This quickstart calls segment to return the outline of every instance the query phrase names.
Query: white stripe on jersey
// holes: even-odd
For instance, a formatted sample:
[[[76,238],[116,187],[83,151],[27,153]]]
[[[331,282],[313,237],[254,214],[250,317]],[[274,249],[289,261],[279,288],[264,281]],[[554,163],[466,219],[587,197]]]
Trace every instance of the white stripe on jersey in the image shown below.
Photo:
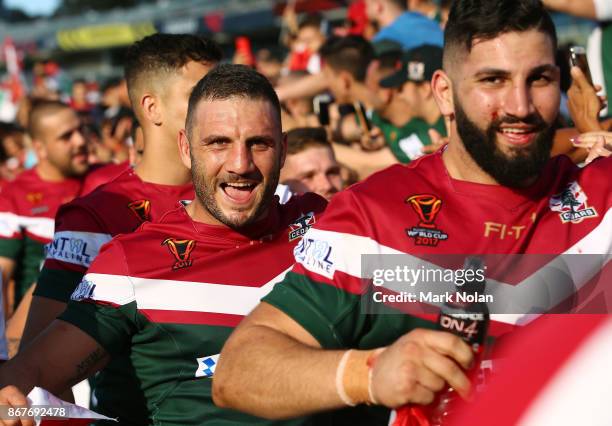
[[[612,366],[610,362],[610,355],[612,351],[612,320],[608,320],[585,341],[570,357],[561,367],[542,390],[537,398],[518,423],[523,426],[592,425],[612,425],[612,414],[609,397],[612,378]],[[571,329],[566,331],[571,334]],[[529,347],[524,349],[529,352]]]
[[[53,241],[45,245],[46,255],[46,259],[52,259],[82,266],[88,268],[93,260],[98,254],[101,247],[113,238],[110,234],[88,232],[66,231],[61,231],[54,234]]]
[[[612,209],[609,209],[596,227],[578,242],[518,284],[513,285],[487,278],[487,294],[493,294],[495,302],[490,307],[491,312],[542,312],[557,305],[590,280],[612,259]],[[310,271],[332,279],[336,270],[357,278],[373,278],[362,276],[361,254],[380,255],[401,254],[413,270],[421,269],[434,270],[442,268],[420,258],[381,244],[369,237],[311,228],[306,234],[294,250],[295,260]],[[537,314],[499,314],[490,314],[493,320],[510,324],[525,324],[540,316]],[[563,286],[551,279],[556,271],[565,272],[571,276],[575,286]],[[398,292],[406,290],[406,283],[395,283],[391,285],[385,284],[385,288]],[[370,271],[381,261],[370,257],[366,270]],[[413,292],[423,291],[432,283],[420,282],[421,287],[412,288]],[[453,291],[452,282],[446,290]]]
[[[153,279],[105,274],[91,273],[86,274],[81,284],[75,293],[80,292],[75,296],[76,300],[90,299],[95,301],[111,303],[121,305],[136,301],[139,309],[146,309],[201,312],[240,315],[247,315],[258,304],[260,299],[269,293],[275,284],[281,281],[291,268],[288,268],[261,287],[253,287],[197,282]]]
[[[21,232],[19,221],[19,217],[12,213],[4,212],[0,212],[0,236],[6,238],[10,238],[17,234]]]
[[[24,230],[36,237],[47,240],[53,239],[55,220],[51,218],[37,217],[28,217],[20,216],[18,219],[22,227],[26,229]]]

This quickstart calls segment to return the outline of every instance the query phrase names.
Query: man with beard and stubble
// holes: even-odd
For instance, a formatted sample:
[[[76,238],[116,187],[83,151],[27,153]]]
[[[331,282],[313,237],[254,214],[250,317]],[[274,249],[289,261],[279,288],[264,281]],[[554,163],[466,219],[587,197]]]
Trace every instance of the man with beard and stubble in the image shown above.
[[[0,370],[0,383],[5,387],[0,393],[0,405],[25,405],[24,395],[37,385],[56,393],[93,374],[115,357],[127,356],[138,379],[148,418],[144,423],[171,425],[304,424],[304,419],[275,423],[216,407],[211,399],[211,381],[221,348],[234,327],[286,273],[293,263],[292,249],[326,206],[325,200],[314,194],[294,197],[282,206],[274,196],[286,152],[286,142],[281,132],[280,105],[274,90],[265,77],[248,67],[237,65],[221,65],[208,73],[195,87],[190,97],[185,129],[179,133],[179,150],[183,164],[190,169],[197,197],[188,205],[169,211],[157,222],[144,224],[135,232],[117,237],[103,247],[74,293],[66,311],[42,334]],[[0,425],[20,424],[15,422],[0,419]],[[127,390],[117,387],[114,391],[122,396]],[[128,424],[125,418],[119,418],[120,424]]]
[[[373,404],[393,408],[409,404],[430,404],[438,391],[450,386],[465,398],[472,388],[465,371],[474,359],[470,349],[460,338],[446,332],[429,330],[433,324],[420,317],[397,313],[414,311],[414,304],[373,297],[377,291],[361,267],[360,254],[409,254],[408,259],[426,259],[436,267],[444,267],[444,260],[432,256],[440,254],[460,254],[459,268],[464,256],[492,254],[603,254],[602,262],[580,262],[582,271],[574,276],[576,288],[605,269],[612,250],[612,193],[610,185],[611,159],[600,159],[579,170],[564,155],[550,159],[551,129],[559,111],[559,70],[555,64],[556,35],[554,25],[539,0],[455,0],[445,32],[444,71],[436,71],[432,83],[440,111],[452,122],[448,147],[405,166],[394,166],[336,195],[322,220],[311,228],[295,251],[297,263],[286,277],[239,326],[224,347],[214,381],[213,396],[216,404],[269,418],[282,418],[360,404]],[[533,282],[525,279],[540,271],[537,261],[516,271],[496,270],[507,282],[509,296]],[[511,330],[526,319],[521,315],[493,316],[488,332],[494,337]],[[527,305],[518,314],[552,306]]]

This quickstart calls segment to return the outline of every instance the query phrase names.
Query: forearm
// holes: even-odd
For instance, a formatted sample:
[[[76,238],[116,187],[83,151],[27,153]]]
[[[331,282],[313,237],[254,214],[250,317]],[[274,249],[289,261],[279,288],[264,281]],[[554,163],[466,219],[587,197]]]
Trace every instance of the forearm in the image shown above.
[[[596,18],[596,12],[594,2],[593,0],[543,0],[544,5],[548,8],[559,12],[591,19]]]
[[[76,327],[63,321],[57,320],[27,347],[0,369],[0,387],[14,385],[26,394],[35,386],[40,386],[55,394],[61,394],[77,383],[93,374],[104,366],[108,362],[109,356],[92,338]]]
[[[25,323],[31,303],[33,290],[34,292],[35,285],[33,285],[24,296],[11,317],[7,322],[6,335],[9,347],[9,358],[11,358],[17,353],[24,329]]]
[[[261,417],[278,419],[303,416],[314,412],[344,407],[336,389],[336,370],[344,351],[333,351],[310,347],[280,332],[265,326],[254,325],[249,327],[248,333],[240,333],[237,338],[230,338],[223,350],[220,361],[213,380],[213,397],[216,404],[222,407],[229,407]],[[244,371],[249,371],[249,375],[245,377]]]
[[[277,95],[281,101],[304,97],[312,97],[326,90],[328,86],[327,81],[323,73],[320,73],[307,76],[289,85],[284,85],[276,88]]]

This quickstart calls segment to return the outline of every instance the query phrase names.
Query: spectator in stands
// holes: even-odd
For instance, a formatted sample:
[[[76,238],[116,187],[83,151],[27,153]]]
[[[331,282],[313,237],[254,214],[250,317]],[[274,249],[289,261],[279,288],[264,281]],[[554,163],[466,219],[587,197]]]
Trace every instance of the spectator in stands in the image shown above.
[[[309,127],[292,129],[287,134],[287,155],[284,166],[281,170],[280,182],[288,186],[293,193],[302,194],[308,192],[314,192],[330,200],[334,194],[343,189],[343,184],[340,172],[341,168],[335,158],[332,146],[328,140],[326,131],[322,128]]]
[[[423,45],[405,53],[402,58],[401,68],[396,72],[380,81],[380,87],[390,89],[389,97],[398,97],[396,102],[390,104],[388,110],[383,109],[372,114],[372,122],[382,130],[389,145],[394,154],[400,162],[406,163],[419,157],[425,152],[424,148],[433,144],[429,133],[429,129],[435,129],[438,134],[445,136],[446,132],[444,119],[434,98],[431,86],[431,79],[435,71],[442,68],[442,48],[431,45]],[[402,124],[392,122],[397,108],[392,108],[401,102],[406,108],[406,112],[411,118]]]
[[[406,11],[406,0],[366,0],[366,10],[369,20],[374,23],[379,27],[379,32],[372,38],[374,42],[386,39],[395,41],[401,44],[406,51],[424,44],[443,45],[443,34],[439,25],[433,20],[428,18],[420,13],[410,11]]]
[[[295,39],[292,44],[292,52],[289,61],[289,71],[305,70],[312,74],[318,73],[321,67],[320,58],[317,52],[326,40],[325,27],[328,25],[320,14],[307,14],[298,25],[298,30]]]
[[[297,127],[309,127],[319,125],[317,117],[313,112],[313,97],[304,97],[287,99],[283,104],[283,108],[281,112],[282,116],[282,123],[283,131],[287,131]],[[293,71],[288,75],[280,79],[279,83],[283,85],[291,84],[308,75],[307,71]]]

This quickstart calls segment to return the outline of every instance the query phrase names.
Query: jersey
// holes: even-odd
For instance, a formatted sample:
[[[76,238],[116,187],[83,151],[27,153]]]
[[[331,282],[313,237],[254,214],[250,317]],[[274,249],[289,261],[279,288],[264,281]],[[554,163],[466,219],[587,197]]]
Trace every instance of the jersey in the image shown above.
[[[598,277],[599,272],[611,273],[610,254],[612,250],[612,190],[609,177],[612,165],[612,159],[598,160],[583,169],[576,168],[566,156],[555,157],[548,162],[536,183],[522,190],[457,180],[449,176],[442,159],[442,150],[405,165],[395,165],[344,191],[332,200],[324,218],[313,227],[296,250],[296,264],[284,281],[262,300],[280,309],[304,327],[325,348],[374,348],[387,345],[416,327],[432,327],[437,311],[429,315],[404,315],[391,303],[378,303],[379,315],[367,310],[373,302],[377,288],[373,283],[373,275],[363,275],[360,255],[408,254],[410,258],[435,261],[437,255],[454,255],[463,260],[467,255],[514,254],[550,255],[553,260],[560,254],[599,253],[605,256],[581,272],[584,279]],[[501,315],[492,311],[489,332],[493,336],[504,334],[529,317],[524,315]],[[519,270],[508,268],[501,273],[514,274],[505,289],[520,291],[522,283],[542,266],[536,263]],[[523,306],[524,314],[530,312],[530,306]],[[401,308],[413,306],[406,302]]]
[[[128,161],[125,161],[118,164],[111,163],[98,166],[93,170],[90,171],[85,178],[81,189],[80,196],[85,196],[100,186],[113,180],[131,167]]]
[[[307,229],[318,219],[327,202],[315,194],[292,197],[288,204],[280,205],[276,200],[261,228],[260,238],[253,240],[225,226],[215,226],[193,221],[184,208],[173,209],[157,222],[144,224],[137,232],[117,237],[103,248],[72,297],[72,301],[60,318],[80,328],[94,338],[114,358],[127,358],[141,386],[136,393],[119,385],[112,390],[114,400],[130,402],[122,406],[109,406],[105,416],[118,417],[121,424],[202,425],[268,424],[268,422],[236,412],[217,408],[212,402],[211,381],[222,346],[239,321],[251,311],[274,284],[282,279],[293,263],[292,249]],[[139,418],[134,415],[142,412],[138,404],[144,404],[146,417]]]
[[[403,163],[407,163],[423,155],[422,149],[424,146],[431,145],[431,139],[428,133],[429,129],[434,129],[442,136],[446,136],[446,129],[443,115],[432,126],[420,118],[414,118],[401,127],[397,127],[374,112],[372,115],[372,123],[376,126],[380,128],[390,149],[399,162]]]
[[[398,16],[391,24],[383,28],[373,37],[372,41],[377,42],[383,40],[390,40],[402,44],[403,50],[407,51],[425,44],[429,44],[442,47],[443,43],[443,32],[438,23],[431,19],[420,13],[407,11]]]
[[[46,259],[34,295],[49,298],[67,303],[72,293],[102,246],[117,235],[134,231],[144,222],[158,219],[169,210],[175,207],[180,200],[192,199],[194,194],[192,183],[177,186],[156,184],[142,181],[132,168],[126,170],[112,181],[100,187],[90,194],[79,198],[61,208],[58,212],[55,226],[56,230],[53,240],[47,247]]]
[[[44,258],[44,245],[51,241],[54,231],[54,218],[60,206],[72,200],[79,192],[81,185],[81,180],[72,178],[56,182],[45,181],[40,177],[35,169],[31,169],[21,174],[3,190],[0,200],[0,255],[17,261],[14,275],[15,283],[15,307],[30,286],[37,281],[39,271]]]

